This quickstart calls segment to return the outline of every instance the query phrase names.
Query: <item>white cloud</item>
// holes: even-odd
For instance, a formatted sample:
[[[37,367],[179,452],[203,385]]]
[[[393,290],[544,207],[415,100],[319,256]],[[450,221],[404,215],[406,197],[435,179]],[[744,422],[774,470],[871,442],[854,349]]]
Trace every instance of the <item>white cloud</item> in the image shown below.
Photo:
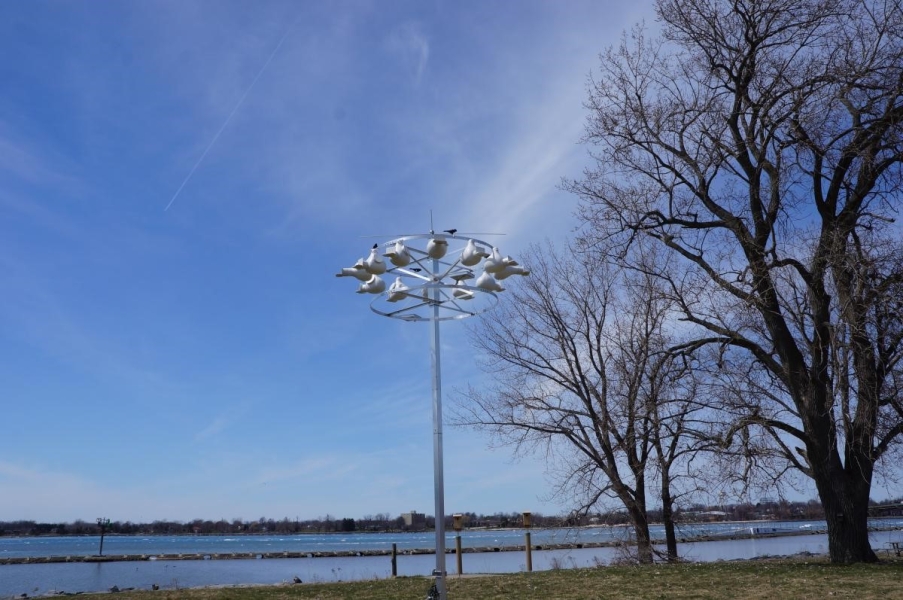
[[[229,421],[224,414],[216,417],[204,428],[195,435],[195,441],[201,441],[214,436],[225,430],[229,423]]]
[[[399,57],[411,74],[414,85],[419,85],[427,67],[430,55],[430,44],[419,23],[413,22],[407,22],[394,28],[388,38],[387,43],[388,49]]]

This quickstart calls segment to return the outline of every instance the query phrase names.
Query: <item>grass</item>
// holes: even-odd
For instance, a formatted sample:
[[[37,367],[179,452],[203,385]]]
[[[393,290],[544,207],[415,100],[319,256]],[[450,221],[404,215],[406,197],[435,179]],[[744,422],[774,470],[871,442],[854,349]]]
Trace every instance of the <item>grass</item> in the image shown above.
[[[782,600],[827,600],[835,598],[854,598],[858,600],[883,600],[903,597],[903,560],[893,559],[871,565],[834,566],[819,558],[803,560],[788,559],[714,563],[644,566],[617,566],[588,569],[572,569],[527,573],[462,577],[450,576],[448,597],[453,600],[528,599],[592,600],[597,599],[640,600],[681,599]],[[115,595],[116,600],[295,600],[346,600],[425,599],[430,585],[429,578],[405,577],[394,579],[357,582],[248,587],[209,588],[182,590],[122,592]],[[86,595],[82,599],[110,600],[110,594]]]

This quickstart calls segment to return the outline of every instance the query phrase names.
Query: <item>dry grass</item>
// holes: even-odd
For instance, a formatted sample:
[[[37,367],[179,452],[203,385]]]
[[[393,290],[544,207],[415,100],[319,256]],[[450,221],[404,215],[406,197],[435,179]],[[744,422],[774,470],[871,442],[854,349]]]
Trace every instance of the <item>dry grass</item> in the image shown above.
[[[449,578],[449,598],[472,600],[505,599],[568,600],[614,599],[623,600],[682,599],[779,600],[826,600],[834,598],[854,598],[858,600],[884,600],[903,597],[903,561],[896,559],[873,565],[833,566],[821,559],[807,560],[782,560],[633,567],[623,566],[456,578]],[[429,578],[400,578],[392,580],[264,587],[220,588],[148,592],[125,592],[114,595],[117,600],[290,600],[346,600],[425,599],[430,583]],[[110,595],[81,595],[80,597],[110,600]]]

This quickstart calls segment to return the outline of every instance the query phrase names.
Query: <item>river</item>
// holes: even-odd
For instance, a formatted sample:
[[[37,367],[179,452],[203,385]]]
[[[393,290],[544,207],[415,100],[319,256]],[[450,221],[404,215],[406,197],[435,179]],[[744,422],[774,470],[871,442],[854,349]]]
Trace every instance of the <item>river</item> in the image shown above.
[[[32,596],[66,592],[108,591],[111,587],[149,589],[153,583],[164,589],[193,587],[291,582],[297,576],[307,583],[386,578],[392,573],[389,556],[313,557],[314,552],[388,550],[394,542],[399,550],[398,575],[428,575],[434,567],[434,556],[427,554],[406,555],[405,550],[434,547],[434,535],[430,532],[417,533],[369,533],[250,536],[105,536],[104,555],[208,554],[239,553],[310,552],[312,557],[302,558],[243,560],[150,560],[131,562],[25,564],[0,565],[0,598],[13,598],[25,593]],[[728,537],[749,532],[752,526],[802,534],[748,539],[729,539],[679,544],[680,555],[685,559],[703,562],[808,553],[821,554],[827,553],[827,536],[805,532],[824,530],[824,521],[697,524],[683,526],[679,535],[684,539],[701,535]],[[462,533],[462,547],[491,549],[486,552],[465,552],[462,556],[464,573],[502,573],[526,570],[525,552],[496,551],[492,549],[523,545],[523,530],[469,530]],[[99,537],[0,537],[0,557],[89,556],[98,553]],[[620,557],[620,549],[608,547],[533,551],[533,570],[584,567],[607,564]],[[593,527],[573,529],[536,529],[531,532],[533,547],[554,544],[586,544],[628,539],[629,529],[621,527]],[[872,545],[877,550],[886,547],[891,540],[900,540],[903,518],[875,520],[871,524],[884,530],[871,533]],[[451,577],[456,571],[455,556],[447,555],[447,569]],[[454,533],[448,536],[447,547],[454,548]],[[663,538],[662,532],[655,527],[652,535]]]

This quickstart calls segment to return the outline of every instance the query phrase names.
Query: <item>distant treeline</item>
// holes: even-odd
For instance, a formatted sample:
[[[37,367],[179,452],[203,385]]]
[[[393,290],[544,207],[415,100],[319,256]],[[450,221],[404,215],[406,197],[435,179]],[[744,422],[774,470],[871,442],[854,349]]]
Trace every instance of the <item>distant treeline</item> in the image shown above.
[[[395,517],[384,513],[357,518],[336,518],[331,515],[305,520],[285,518],[277,520],[264,517],[250,521],[235,519],[177,521],[159,520],[148,523],[112,521],[104,526],[105,534],[134,535],[299,534],[304,533],[355,532],[387,532],[432,530],[436,520],[429,515],[412,525],[407,525],[404,516]],[[683,522],[706,521],[794,520],[819,520],[825,518],[819,501],[811,500],[807,502],[772,501],[718,505],[694,504],[678,511],[678,520]],[[69,523],[45,523],[27,520],[0,521],[0,535],[12,536],[63,535],[100,535],[100,523],[80,520]],[[620,525],[630,523],[624,512],[595,513],[585,512],[559,516],[547,516],[540,513],[532,513],[532,527],[569,527],[593,525]],[[467,512],[462,514],[463,528],[504,528],[521,527],[523,523],[522,513],[515,512],[486,515]],[[878,502],[872,501],[873,506],[897,505],[897,509],[891,509],[881,514],[903,514],[903,497]],[[446,529],[452,531],[454,519],[450,514],[446,519]],[[654,523],[660,518],[661,514],[652,509],[649,513]]]

